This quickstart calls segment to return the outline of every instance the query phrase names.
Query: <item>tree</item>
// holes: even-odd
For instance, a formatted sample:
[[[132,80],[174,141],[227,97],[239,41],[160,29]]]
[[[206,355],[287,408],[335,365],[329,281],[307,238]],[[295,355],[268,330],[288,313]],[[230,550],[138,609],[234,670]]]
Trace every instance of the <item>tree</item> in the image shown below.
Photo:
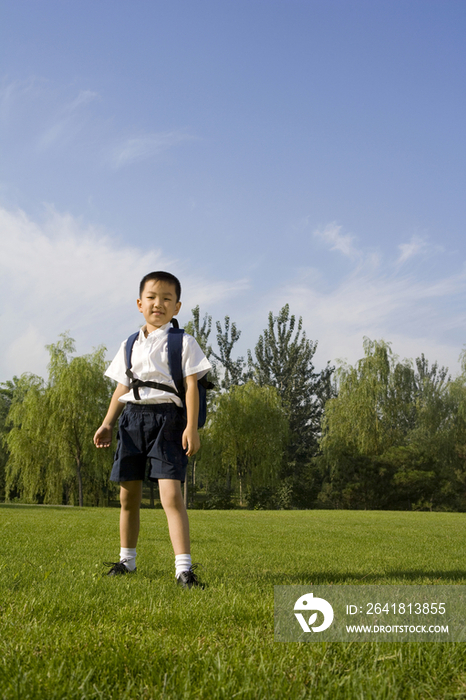
[[[40,488],[41,472],[40,467],[30,474],[32,462],[41,463],[44,443],[42,436],[42,412],[33,410],[37,415],[29,425],[27,417],[28,408],[34,405],[43,398],[45,388],[43,379],[34,374],[26,373],[19,378],[14,377],[14,387],[10,383],[4,395],[5,402],[8,406],[8,412],[6,418],[3,439],[6,450],[5,479],[5,501],[11,497],[23,495],[28,499],[31,491],[35,492]],[[22,416],[19,424],[24,429],[20,431],[15,429],[14,416]],[[21,453],[23,458],[15,459],[15,455]]]
[[[364,344],[365,357],[359,361],[355,367],[344,365],[337,370],[338,396],[327,402],[324,423],[324,433],[321,443],[323,450],[330,452],[335,441],[339,441],[363,454],[371,456],[380,455],[390,447],[400,444],[409,429],[413,427],[413,407],[414,373],[409,363],[399,363],[391,350],[390,345],[382,341],[371,341],[365,337]]]
[[[211,334],[212,318],[209,314],[205,314],[202,323],[200,317],[200,308],[198,304],[192,311],[192,319],[184,326],[184,330],[195,338],[205,355],[212,365],[212,370],[209,371],[209,378],[217,387],[218,383],[218,376],[216,364],[212,357],[216,357],[209,342],[210,332]],[[211,398],[211,392],[209,392],[208,399]]]
[[[20,401],[24,398],[24,386],[22,381],[15,375],[13,379],[6,382],[0,383],[0,501],[4,499],[5,495],[5,470],[9,455],[6,437],[10,431],[10,427],[8,423],[8,414],[13,403]]]
[[[454,433],[457,410],[452,399],[452,386],[446,369],[434,363],[431,367],[423,355],[413,363],[409,361],[400,362],[387,343],[367,339],[363,340],[365,356],[354,367],[342,365],[337,372],[338,395],[327,403],[321,442],[322,455],[316,461],[321,470],[323,485],[319,498],[324,502],[346,507],[409,507],[424,508],[445,507],[453,503],[452,485],[457,457],[454,450],[459,438]]]
[[[320,445],[324,457],[318,461],[325,470],[324,483],[321,499],[333,501],[338,505],[345,507],[380,507],[390,495],[390,486],[394,468],[380,458],[386,451],[403,444],[408,431],[413,425],[413,409],[414,373],[409,362],[400,363],[391,351],[390,345],[382,341],[373,341],[364,338],[364,357],[354,367],[343,365],[337,370],[338,395],[327,402]]]
[[[217,343],[219,350],[219,354],[213,353],[214,357],[220,362],[224,370],[224,374],[220,384],[222,388],[228,390],[231,386],[245,383],[247,378],[244,374],[245,362],[243,356],[233,360],[231,356],[234,345],[239,339],[242,333],[237,328],[234,322],[230,324],[230,316],[225,316],[224,324],[226,330],[222,330],[221,322],[216,322],[217,334]]]
[[[254,352],[254,357],[248,351],[248,363],[250,375],[260,386],[272,386],[276,388],[281,398],[289,423],[290,437],[285,461],[281,473],[282,478],[291,477],[295,483],[295,497],[301,506],[309,496],[303,489],[303,475],[312,457],[316,454],[320,432],[321,421],[326,401],[334,394],[331,379],[334,368],[328,365],[321,373],[315,372],[313,358],[317,348],[317,342],[310,341],[302,329],[302,317],[297,322],[294,315],[290,315],[288,303],[275,318],[270,311],[268,322],[268,326],[260,336]]]
[[[105,502],[107,492],[107,481],[111,455],[108,451],[96,450],[92,441],[92,437],[106,410],[112,393],[111,381],[104,377],[105,366],[105,348],[101,347],[89,355],[74,357],[74,341],[66,334],[62,334],[60,342],[47,346],[50,355],[48,384],[34,374],[21,377],[26,388],[23,401],[13,404],[8,417],[12,427],[7,439],[10,455],[6,470],[6,487],[7,493],[16,488],[22,497],[33,502],[40,501],[51,503],[73,502],[75,498],[82,507],[85,498],[94,503]]]
[[[432,382],[435,388],[428,393],[429,403],[434,405],[430,409],[426,406],[422,414],[422,432],[419,436],[419,440],[433,444],[437,461],[442,465],[442,482],[440,486],[440,493],[443,503],[454,509],[465,511],[466,507],[466,352],[464,349],[460,356],[461,372],[454,380],[447,376],[447,371],[442,367],[438,373],[436,365],[432,366],[433,373]]]
[[[228,392],[217,395],[211,418],[208,425],[204,430],[200,461],[203,473],[210,483],[223,480],[228,490],[234,483],[238,484],[240,505],[242,505],[246,489],[261,486],[275,486],[277,480],[288,431],[287,421],[278,392],[272,387],[267,386],[261,387],[250,381],[244,385],[231,387]]]
[[[211,331],[212,317],[207,314],[204,315],[204,318],[201,325],[200,312],[200,308],[198,304],[191,312],[192,314],[192,319],[184,326],[184,330],[195,338],[201,348],[208,359],[212,353],[212,349],[209,343],[209,338]]]
[[[192,319],[185,325],[184,330],[195,338],[204,353],[211,363],[212,367],[208,374],[209,379],[214,385],[214,387],[218,386],[218,374],[216,364],[213,358],[213,353],[212,348],[209,342],[209,337],[211,332],[212,318],[209,314],[205,314],[201,325],[200,310],[199,304],[192,311]],[[195,476],[197,460],[197,456],[189,457],[184,488],[184,499],[186,507],[188,507],[188,483],[191,483],[191,488],[194,496]],[[211,410],[214,391],[207,391],[207,402],[208,410]]]
[[[390,450],[387,455],[396,466],[394,482],[398,487],[399,497],[403,493],[409,504],[417,508],[451,507],[456,499],[451,488],[456,480],[454,474],[458,457],[455,448],[457,441],[456,428],[458,408],[453,399],[451,378],[446,367],[439,367],[435,361],[430,368],[429,363],[422,354],[415,362],[414,383],[414,390],[411,402],[413,407],[414,423],[407,432],[403,446]]]

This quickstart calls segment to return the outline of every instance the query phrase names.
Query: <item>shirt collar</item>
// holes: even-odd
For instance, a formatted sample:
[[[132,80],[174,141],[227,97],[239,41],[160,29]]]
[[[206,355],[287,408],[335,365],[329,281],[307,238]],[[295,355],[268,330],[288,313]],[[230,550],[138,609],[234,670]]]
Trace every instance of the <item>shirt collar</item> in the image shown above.
[[[171,322],[169,322],[151,332],[147,337],[168,333],[168,331],[171,326]],[[140,332],[140,339],[146,339],[146,334],[145,336],[146,328],[146,324],[145,324],[141,327]]]

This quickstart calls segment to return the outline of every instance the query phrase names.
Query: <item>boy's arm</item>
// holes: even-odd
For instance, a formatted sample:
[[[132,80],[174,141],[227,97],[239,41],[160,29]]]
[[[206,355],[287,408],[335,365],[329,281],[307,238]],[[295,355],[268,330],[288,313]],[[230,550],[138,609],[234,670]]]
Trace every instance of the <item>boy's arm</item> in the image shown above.
[[[122,384],[118,383],[111,400],[108,411],[102,424],[96,432],[93,439],[95,446],[99,448],[111,446],[112,438],[113,428],[118,418],[122,412],[125,406],[125,404],[119,401],[119,398],[128,392],[128,387]]]
[[[193,374],[185,377],[185,398],[187,418],[187,424],[182,437],[182,445],[188,457],[197,453],[200,448],[200,441],[198,431],[199,399],[199,394],[197,382],[197,374]]]

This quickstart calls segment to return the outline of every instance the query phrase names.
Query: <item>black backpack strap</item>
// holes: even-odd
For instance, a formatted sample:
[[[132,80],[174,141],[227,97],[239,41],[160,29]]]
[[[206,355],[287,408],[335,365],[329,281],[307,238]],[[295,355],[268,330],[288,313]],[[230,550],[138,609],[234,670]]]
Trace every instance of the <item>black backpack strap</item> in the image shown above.
[[[126,374],[130,380],[129,390],[133,390],[135,399],[140,401],[140,397],[138,387],[133,385],[135,381],[133,373],[131,369],[132,363],[132,359],[131,361],[133,347],[136,340],[139,336],[139,331],[134,333],[127,339],[125,352],[126,366]]]
[[[139,387],[148,387],[172,393],[178,396],[178,392],[173,388],[167,385],[155,382],[145,381],[135,378],[131,368],[132,364],[131,359],[133,346],[136,340],[139,336],[139,331],[130,336],[127,340],[125,356],[127,365],[126,374],[130,380],[129,390],[133,390],[135,400],[140,401]]]
[[[132,352],[133,347],[136,340],[139,336],[139,331],[130,336],[127,340],[126,345],[126,354],[125,352],[126,360],[126,368],[131,369],[132,364],[131,360]]]
[[[210,390],[216,387],[215,386],[211,381],[207,379],[207,375],[205,375],[200,379],[198,380],[198,384],[199,384],[207,390]]]
[[[130,390],[133,390],[135,399],[138,401],[140,400],[139,387],[148,387],[171,393],[178,395],[178,392],[174,388],[167,385],[155,382],[149,381],[144,381],[133,377],[131,370],[127,370],[126,373],[129,378],[130,376]]]
[[[182,361],[183,339],[184,330],[174,327],[168,330],[168,362],[170,373],[177,389],[178,394],[184,403],[185,389],[182,368]]]
[[[168,362],[171,376],[177,388],[179,396],[182,399],[185,417],[186,419],[185,388],[182,368],[183,330],[175,327],[168,330]],[[205,423],[207,406],[206,397],[206,390],[214,388],[214,384],[208,380],[206,376],[197,381],[199,393],[199,406],[198,427],[202,427]]]

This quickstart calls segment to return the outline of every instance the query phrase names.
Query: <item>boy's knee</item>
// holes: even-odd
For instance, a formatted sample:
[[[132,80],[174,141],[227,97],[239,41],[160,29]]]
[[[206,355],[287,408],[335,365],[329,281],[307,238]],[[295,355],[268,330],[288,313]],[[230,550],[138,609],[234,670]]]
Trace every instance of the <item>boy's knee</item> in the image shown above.
[[[141,482],[123,482],[125,483],[120,485],[120,503],[123,508],[128,509],[138,508],[140,505],[142,494],[142,487]]]
[[[184,507],[184,502],[181,490],[181,485],[179,481],[171,480],[166,479],[161,485],[161,480],[159,480],[159,489],[163,508],[174,508],[178,510]]]

